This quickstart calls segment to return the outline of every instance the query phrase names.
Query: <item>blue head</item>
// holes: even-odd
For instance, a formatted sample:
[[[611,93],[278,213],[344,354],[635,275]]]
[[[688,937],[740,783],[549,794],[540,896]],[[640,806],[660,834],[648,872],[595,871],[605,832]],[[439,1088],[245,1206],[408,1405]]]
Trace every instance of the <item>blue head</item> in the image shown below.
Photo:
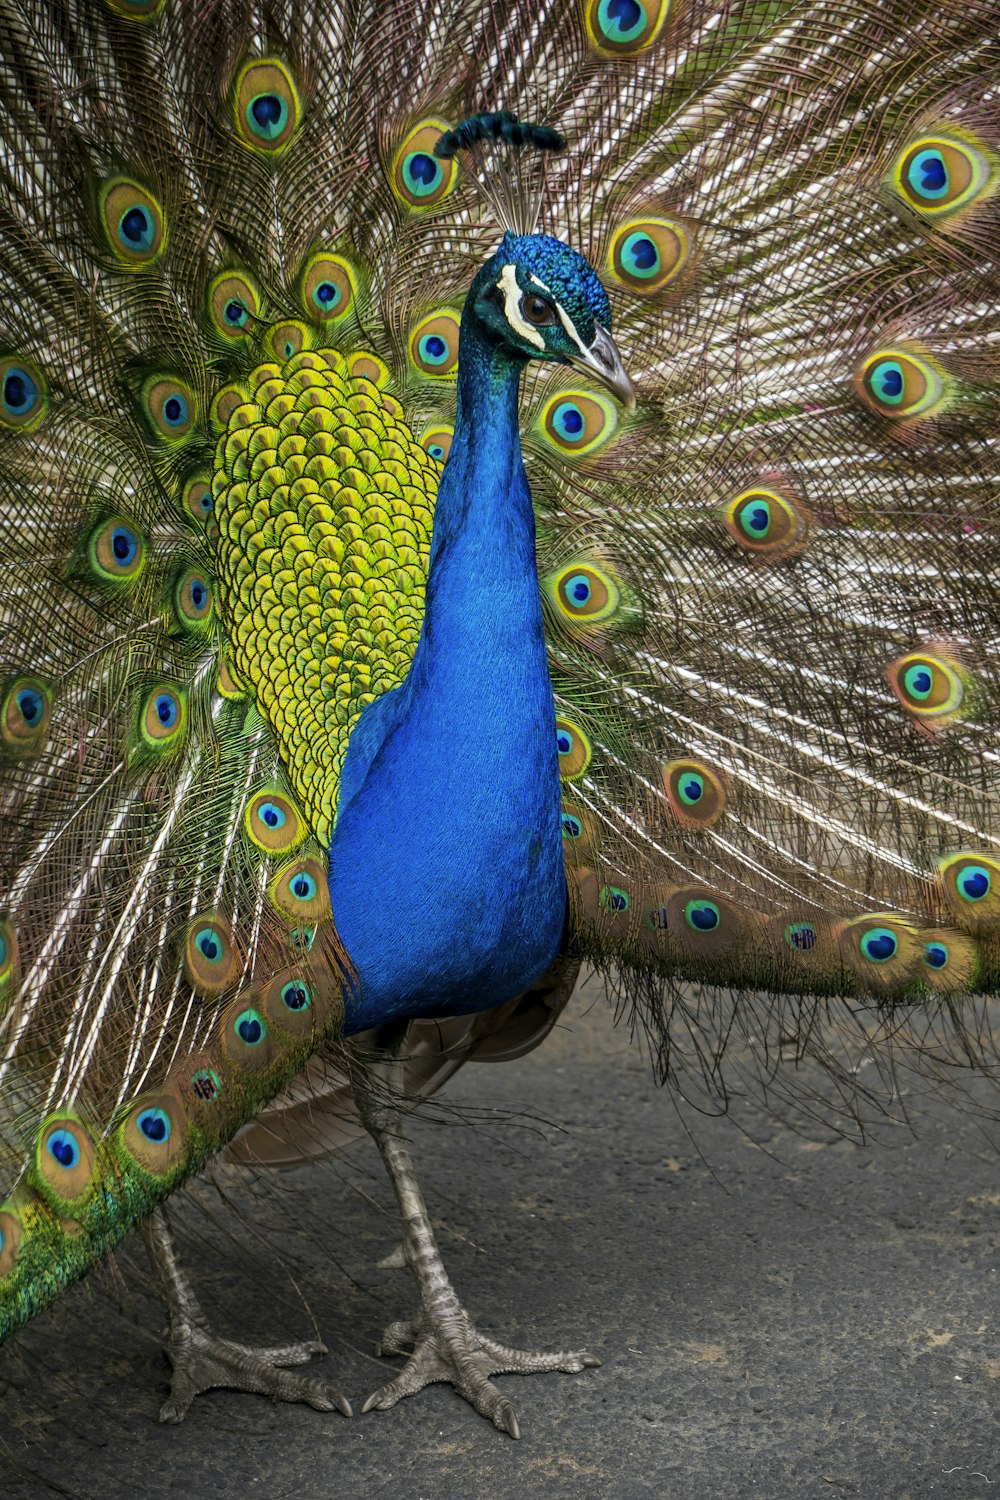
[[[515,360],[543,359],[576,366],[607,385],[631,410],[634,406],[634,390],[610,334],[612,308],[597,273],[585,258],[558,239],[544,234],[517,235],[507,232],[494,256],[476,275],[466,307],[465,317],[472,315],[490,340],[498,344]]]

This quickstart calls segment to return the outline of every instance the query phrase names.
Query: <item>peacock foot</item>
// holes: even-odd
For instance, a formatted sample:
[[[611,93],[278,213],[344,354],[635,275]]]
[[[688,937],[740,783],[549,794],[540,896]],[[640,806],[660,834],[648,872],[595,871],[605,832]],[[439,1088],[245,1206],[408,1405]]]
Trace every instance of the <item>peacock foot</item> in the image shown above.
[[[287,1367],[305,1364],[315,1355],[327,1353],[320,1341],[306,1341],[271,1347],[256,1347],[213,1336],[189,1281],[181,1268],[165,1216],[157,1209],[141,1228],[170,1321],[165,1351],[172,1365],[171,1393],[159,1412],[160,1422],[177,1424],[183,1421],[196,1395],[209,1390],[222,1388],[269,1396],[275,1400],[305,1403],[320,1411],[338,1410],[349,1417],[353,1412],[346,1398],[327,1381],[288,1373]]]
[[[601,1361],[587,1351],[531,1352],[510,1347],[480,1334],[464,1309],[459,1307],[434,1320],[423,1310],[415,1320],[392,1322],[383,1334],[378,1352],[383,1355],[408,1355],[405,1367],[396,1378],[370,1395],[361,1410],[366,1413],[373,1409],[389,1409],[406,1396],[413,1395],[432,1383],[449,1382],[476,1410],[514,1438],[520,1437],[520,1426],[514,1404],[491,1383],[491,1375],[513,1373],[525,1375],[553,1371],[576,1373]]]
[[[268,1396],[275,1400],[305,1403],[320,1411],[339,1410],[347,1417],[353,1414],[349,1403],[339,1391],[323,1380],[289,1373],[287,1367],[305,1364],[313,1357],[327,1352],[323,1344],[315,1340],[272,1347],[254,1347],[214,1336],[204,1324],[172,1319],[165,1351],[173,1367],[170,1396],[160,1409],[159,1420],[164,1423],[179,1423],[184,1419],[196,1395],[211,1389],[224,1388]]]

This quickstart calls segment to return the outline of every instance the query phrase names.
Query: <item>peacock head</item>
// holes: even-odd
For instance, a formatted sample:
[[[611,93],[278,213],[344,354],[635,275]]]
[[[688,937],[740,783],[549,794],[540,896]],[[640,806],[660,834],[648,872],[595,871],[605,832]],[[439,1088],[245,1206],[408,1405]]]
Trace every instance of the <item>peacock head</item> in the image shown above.
[[[575,366],[606,385],[631,412],[635,406],[635,391],[610,333],[612,308],[596,271],[585,258],[558,239],[544,234],[517,235],[507,232],[496,253],[475,278],[467,308],[491,338],[516,360],[544,359]]]

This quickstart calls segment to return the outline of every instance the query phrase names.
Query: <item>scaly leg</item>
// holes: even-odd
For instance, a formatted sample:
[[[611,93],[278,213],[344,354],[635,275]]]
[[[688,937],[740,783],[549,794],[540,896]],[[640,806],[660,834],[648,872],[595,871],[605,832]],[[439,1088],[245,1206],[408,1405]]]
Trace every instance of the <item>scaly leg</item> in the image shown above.
[[[378,1146],[394,1186],[404,1225],[404,1252],[417,1277],[421,1296],[421,1309],[416,1319],[391,1323],[383,1335],[379,1353],[409,1355],[400,1375],[368,1397],[361,1410],[387,1409],[433,1382],[448,1382],[485,1417],[516,1439],[521,1433],[514,1405],[492,1383],[489,1376],[504,1373],[528,1374],[549,1371],[577,1372],[601,1362],[587,1351],[538,1353],[511,1348],[480,1334],[459,1301],[444,1268],[402,1131],[401,1110],[394,1101],[393,1084],[399,1071],[394,1052],[399,1040],[395,1037],[378,1060],[386,1085],[376,1084],[369,1069],[359,1065],[352,1085],[362,1120]]]
[[[160,1422],[178,1423],[183,1420],[197,1394],[218,1387],[271,1396],[275,1400],[304,1402],[319,1410],[337,1410],[350,1417],[351,1406],[340,1392],[323,1380],[290,1374],[283,1367],[305,1364],[312,1356],[327,1352],[321,1342],[311,1341],[270,1348],[258,1348],[214,1336],[180,1264],[164,1214],[157,1209],[141,1228],[169,1318],[169,1331],[165,1350],[172,1365],[171,1395],[159,1411]]]

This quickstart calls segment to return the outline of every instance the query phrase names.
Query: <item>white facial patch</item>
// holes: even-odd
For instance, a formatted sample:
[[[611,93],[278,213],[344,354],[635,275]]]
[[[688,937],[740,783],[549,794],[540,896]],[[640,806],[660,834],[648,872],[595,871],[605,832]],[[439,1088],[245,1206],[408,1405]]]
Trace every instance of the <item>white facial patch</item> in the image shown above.
[[[588,363],[592,363],[587,346],[582,341],[568,315],[557,301],[554,305],[563,327],[569,337],[579,350],[581,355]]]
[[[516,271],[514,265],[506,265],[503,269],[499,280],[496,284],[504,297],[504,312],[509,325],[527,342],[541,350],[545,349],[545,341],[539,330],[528,323],[522,316],[520,312],[521,289],[516,278]]]

